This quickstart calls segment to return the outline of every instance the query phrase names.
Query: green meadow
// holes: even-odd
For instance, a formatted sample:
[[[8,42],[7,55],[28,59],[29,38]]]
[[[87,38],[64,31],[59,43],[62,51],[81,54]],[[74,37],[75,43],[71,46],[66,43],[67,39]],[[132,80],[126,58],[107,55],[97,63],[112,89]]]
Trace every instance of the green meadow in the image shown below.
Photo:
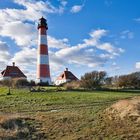
[[[27,89],[11,89],[11,95],[7,95],[8,88],[2,87],[0,89],[0,115],[8,116],[12,116],[16,115],[23,119],[27,118],[27,122],[37,131],[31,131],[27,133],[23,132],[25,139],[41,139],[75,140],[83,140],[114,139],[114,140],[139,138],[138,137],[140,133],[140,128],[138,124],[132,124],[128,121],[124,122],[111,122],[108,118],[104,116],[104,110],[114,103],[121,99],[129,98],[140,95],[139,91],[120,92],[102,91],[56,91],[52,88],[47,91],[43,92],[31,92]],[[13,134],[12,136],[3,136],[3,139],[14,138],[18,137]],[[39,136],[42,134],[41,138]]]

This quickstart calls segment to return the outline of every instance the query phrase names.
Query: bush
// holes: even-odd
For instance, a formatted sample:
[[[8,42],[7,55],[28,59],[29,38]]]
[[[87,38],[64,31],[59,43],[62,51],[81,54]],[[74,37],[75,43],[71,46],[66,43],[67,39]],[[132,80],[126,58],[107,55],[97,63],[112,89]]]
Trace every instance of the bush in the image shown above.
[[[29,86],[36,86],[36,85],[35,81],[31,80],[29,83]]]
[[[134,72],[136,73],[132,73],[127,75],[123,75],[119,76],[116,85],[117,83],[118,87],[123,88],[136,88],[134,89],[139,88],[140,88],[140,72]]]
[[[92,71],[94,72],[86,73],[85,74],[85,75],[81,77],[81,87],[88,89],[96,89],[101,88],[101,87],[103,84],[105,80],[107,74],[105,74],[107,73],[103,71],[97,72],[99,71]]]
[[[17,88],[29,86],[29,82],[25,79],[13,78],[15,79],[9,79],[0,81],[0,85],[14,88]]]
[[[47,82],[41,82],[36,85],[40,86],[49,86],[49,83]]]
[[[11,87],[12,83],[12,80],[4,79],[6,80],[2,80],[0,83],[3,87],[4,86]]]
[[[17,79],[12,79],[12,86],[13,88],[17,88],[29,86],[29,82],[25,79],[21,79],[15,78]]]
[[[65,89],[69,90],[78,89],[80,88],[80,81],[73,81],[69,82],[63,85]]]

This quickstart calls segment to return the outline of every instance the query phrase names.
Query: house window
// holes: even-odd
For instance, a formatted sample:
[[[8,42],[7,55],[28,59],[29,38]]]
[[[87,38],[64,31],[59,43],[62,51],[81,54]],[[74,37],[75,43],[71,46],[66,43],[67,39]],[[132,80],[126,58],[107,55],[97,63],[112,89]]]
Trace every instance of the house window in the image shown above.
[[[18,73],[16,72],[11,72],[10,75],[18,75]]]

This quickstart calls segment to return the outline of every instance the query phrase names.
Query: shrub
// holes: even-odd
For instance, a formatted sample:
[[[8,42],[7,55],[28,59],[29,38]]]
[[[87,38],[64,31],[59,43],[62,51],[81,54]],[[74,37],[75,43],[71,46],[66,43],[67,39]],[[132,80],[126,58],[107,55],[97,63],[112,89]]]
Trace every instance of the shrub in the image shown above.
[[[78,89],[80,88],[80,81],[73,81],[69,82],[63,85],[65,89],[69,90]]]
[[[35,81],[31,80],[29,83],[29,86],[36,86],[36,85]]]
[[[8,79],[4,79],[6,80],[2,80],[0,84],[3,86],[11,87],[12,85],[12,80]]]
[[[41,82],[36,85],[40,86],[48,86],[50,84],[47,82]]]
[[[0,85],[9,87],[16,88],[22,87],[29,86],[29,82],[25,79],[13,78],[15,79],[8,79],[0,81]]]
[[[123,88],[140,88],[140,72],[134,72],[136,73],[132,73],[127,75],[123,75],[119,76],[116,85],[117,83],[118,87]]]
[[[101,88],[101,87],[103,84],[105,80],[107,74],[105,74],[107,73],[103,71],[97,72],[99,71],[92,71],[94,72],[86,73],[85,74],[85,75],[81,77],[81,87],[88,89],[94,89]]]
[[[15,78],[17,79],[12,79],[12,86],[13,88],[17,88],[29,86],[29,82],[25,79],[21,79]]]

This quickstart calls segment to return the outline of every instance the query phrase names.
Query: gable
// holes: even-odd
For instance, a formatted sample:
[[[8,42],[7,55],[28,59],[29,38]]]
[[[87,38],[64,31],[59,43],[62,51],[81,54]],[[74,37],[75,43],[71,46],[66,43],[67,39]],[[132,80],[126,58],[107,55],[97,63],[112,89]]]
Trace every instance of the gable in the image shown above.
[[[22,77],[26,78],[26,77],[22,71],[16,66],[7,66],[5,70],[2,72],[1,73],[3,77],[13,77],[11,78],[18,77]]]
[[[68,71],[64,71],[57,79],[58,80],[78,80],[78,79],[72,72]]]

